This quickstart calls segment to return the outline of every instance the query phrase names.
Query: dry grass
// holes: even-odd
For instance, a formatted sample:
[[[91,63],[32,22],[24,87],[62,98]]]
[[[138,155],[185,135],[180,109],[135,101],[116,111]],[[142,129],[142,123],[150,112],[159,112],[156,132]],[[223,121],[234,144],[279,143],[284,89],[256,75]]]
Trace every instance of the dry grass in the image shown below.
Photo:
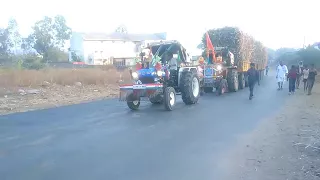
[[[97,68],[90,68],[68,69],[63,68],[59,69],[52,69],[54,68],[39,70],[27,70],[5,69],[0,69],[0,87],[36,87],[42,85],[46,81],[52,84],[65,85],[72,85],[76,82],[80,82],[84,85],[95,85],[118,84],[119,80],[121,79],[127,82],[130,78],[128,70],[121,72],[114,68],[107,66],[109,67]]]

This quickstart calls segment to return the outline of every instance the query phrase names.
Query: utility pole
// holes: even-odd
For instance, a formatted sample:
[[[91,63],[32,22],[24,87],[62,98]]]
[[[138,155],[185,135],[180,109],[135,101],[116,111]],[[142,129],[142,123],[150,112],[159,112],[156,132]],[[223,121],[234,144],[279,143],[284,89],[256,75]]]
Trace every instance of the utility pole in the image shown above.
[[[306,39],[304,35],[303,45],[303,49],[305,49],[305,39]]]

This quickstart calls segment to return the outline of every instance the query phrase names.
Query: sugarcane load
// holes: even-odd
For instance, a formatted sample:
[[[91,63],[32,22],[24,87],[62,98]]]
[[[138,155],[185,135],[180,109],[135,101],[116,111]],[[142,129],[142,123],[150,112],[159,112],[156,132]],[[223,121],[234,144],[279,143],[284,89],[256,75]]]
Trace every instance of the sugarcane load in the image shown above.
[[[203,65],[204,73],[203,91],[207,93],[212,92],[214,87],[219,96],[225,92],[235,92],[248,86],[249,86],[247,72],[250,67],[250,63],[255,66],[255,68],[259,73],[259,79],[261,79],[264,73],[263,72],[267,63],[267,49],[258,41],[256,41],[253,37],[246,34],[237,28],[231,27],[223,27],[225,28],[212,29],[206,32],[203,37],[202,42],[204,46],[202,55],[205,59],[204,62],[198,62]]]

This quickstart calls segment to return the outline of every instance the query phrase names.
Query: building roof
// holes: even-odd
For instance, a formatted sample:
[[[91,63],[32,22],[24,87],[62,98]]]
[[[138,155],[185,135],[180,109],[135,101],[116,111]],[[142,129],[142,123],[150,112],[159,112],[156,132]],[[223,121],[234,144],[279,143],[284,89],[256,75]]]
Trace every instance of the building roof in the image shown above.
[[[166,33],[162,33],[146,34],[129,34],[123,33],[116,32],[112,33],[81,33],[84,40],[110,40],[129,41],[136,41],[153,40],[165,40],[166,38]]]

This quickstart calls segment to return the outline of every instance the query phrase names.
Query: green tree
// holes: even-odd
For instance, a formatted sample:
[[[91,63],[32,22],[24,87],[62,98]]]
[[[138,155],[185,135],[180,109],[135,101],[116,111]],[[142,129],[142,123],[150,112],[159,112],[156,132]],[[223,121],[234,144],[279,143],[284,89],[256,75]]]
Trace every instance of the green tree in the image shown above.
[[[11,44],[10,43],[9,37],[9,33],[7,29],[5,28],[0,28],[0,54],[1,56],[5,56],[8,55]]]
[[[29,37],[26,38],[22,38],[21,41],[21,48],[26,51],[30,51],[33,47],[32,48],[33,42],[33,38],[29,36]]]
[[[20,42],[20,36],[17,22],[16,20],[11,18],[8,23],[8,24],[6,28],[0,28],[0,61],[9,61],[10,59],[10,55],[12,55],[12,52],[16,52],[15,51]]]
[[[274,60],[275,59],[275,55],[276,51],[274,49],[268,48],[267,47],[268,57],[269,60]]]
[[[72,59],[74,62],[82,62],[82,60],[80,56],[79,56],[74,52],[71,53]]]
[[[58,15],[53,18],[46,16],[41,20],[35,23],[33,27],[33,33],[29,35],[29,36],[26,40],[26,44],[28,44],[44,57],[44,58],[47,62],[50,59],[54,59],[54,57],[49,57],[49,52],[52,52],[52,49],[58,50],[59,48],[60,52],[64,45],[66,40],[70,39],[71,33],[71,28],[66,25],[66,21],[64,17],[60,15]]]
[[[297,50],[293,48],[280,48],[276,50],[275,53],[275,59],[278,59],[284,55],[284,56],[288,54],[289,52],[289,54],[292,53],[296,52]]]
[[[70,39],[71,33],[72,33],[71,28],[66,25],[66,20],[63,16],[59,15],[58,15],[54,17],[54,21],[53,26],[52,26],[54,30],[55,46],[58,47],[63,47],[65,43],[65,41]]]
[[[305,64],[315,64],[319,69],[320,65],[320,50],[317,49],[312,46],[310,46],[305,49],[300,49],[297,53],[301,58],[301,59],[304,63]]]
[[[9,46],[13,52],[14,53],[16,53],[16,49],[21,46],[21,36],[19,32],[19,29],[17,21],[15,19],[11,18],[8,23],[8,24],[7,28],[8,34],[9,41],[8,39]]]

